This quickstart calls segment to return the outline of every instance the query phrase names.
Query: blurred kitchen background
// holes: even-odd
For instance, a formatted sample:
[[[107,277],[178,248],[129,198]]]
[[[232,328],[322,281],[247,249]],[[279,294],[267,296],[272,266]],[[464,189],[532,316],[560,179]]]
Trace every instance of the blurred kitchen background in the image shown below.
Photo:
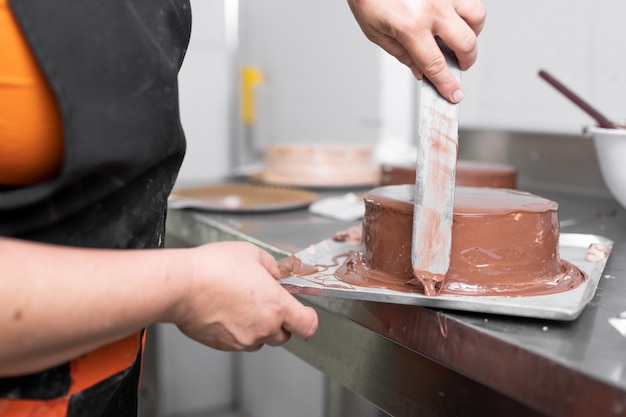
[[[212,181],[259,164],[264,146],[274,142],[365,142],[390,155],[395,147],[415,141],[415,83],[409,71],[364,37],[344,0],[318,0],[311,2],[279,0],[192,0],[193,28],[190,46],[180,75],[181,112],[189,148],[177,184],[193,184]],[[622,0],[537,0],[515,1],[483,0],[488,12],[487,24],[479,39],[479,60],[462,78],[466,96],[460,107],[460,158],[510,163],[519,169],[519,188],[553,187],[600,195],[609,195],[598,169],[593,142],[582,134],[582,128],[596,122],[537,75],[544,68],[615,121],[626,118],[626,50],[622,44],[626,38],[626,3]],[[282,348],[265,348],[256,353],[238,354],[213,351],[188,340],[174,326],[162,325],[152,329],[146,368],[141,411],[145,416],[167,416],[332,417],[328,405],[336,388],[321,373]],[[240,111],[242,79],[252,96],[255,118],[244,125]],[[353,415],[373,415],[370,409]]]

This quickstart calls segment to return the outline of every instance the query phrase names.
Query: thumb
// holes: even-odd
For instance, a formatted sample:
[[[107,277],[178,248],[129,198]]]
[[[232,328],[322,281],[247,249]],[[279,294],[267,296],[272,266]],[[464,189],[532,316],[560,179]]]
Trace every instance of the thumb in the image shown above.
[[[303,339],[307,339],[313,336],[318,327],[318,317],[316,311],[311,307],[303,305],[292,296],[288,295],[287,300],[285,318],[282,326],[284,330],[288,331]]]
[[[259,248],[260,252],[259,262],[268,272],[271,275],[276,279],[279,279],[281,276],[279,269],[278,264],[274,257],[267,252]]]

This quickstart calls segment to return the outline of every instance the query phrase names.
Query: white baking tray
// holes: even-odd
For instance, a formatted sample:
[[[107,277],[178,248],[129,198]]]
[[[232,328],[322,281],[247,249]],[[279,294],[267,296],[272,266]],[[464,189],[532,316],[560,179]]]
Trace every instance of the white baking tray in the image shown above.
[[[593,296],[603,273],[608,257],[596,262],[586,261],[588,247],[594,243],[612,249],[613,241],[597,235],[562,233],[560,237],[559,249],[561,258],[575,265],[587,274],[588,279],[577,288],[562,293],[537,296],[428,296],[417,293],[408,293],[380,288],[362,287],[345,283],[334,278],[333,273],[338,267],[331,267],[320,272],[302,277],[291,276],[281,280],[281,284],[292,293],[299,294],[335,297],[388,303],[403,304],[457,310],[516,316],[568,321],[576,319]],[[306,264],[333,265],[333,257],[343,254],[351,250],[359,250],[360,247],[327,239],[295,254]]]

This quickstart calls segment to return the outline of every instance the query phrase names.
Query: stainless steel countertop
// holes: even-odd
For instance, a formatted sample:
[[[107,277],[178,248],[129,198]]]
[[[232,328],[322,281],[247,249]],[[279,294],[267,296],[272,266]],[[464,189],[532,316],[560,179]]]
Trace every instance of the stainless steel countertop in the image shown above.
[[[317,335],[306,341],[293,338],[285,347],[354,392],[364,397],[391,415],[417,415],[424,416],[473,415],[626,416],[626,339],[608,320],[626,313],[626,211],[612,199],[546,190],[528,190],[558,201],[562,232],[602,235],[614,240],[614,247],[595,295],[576,321],[562,322],[440,310],[420,307],[307,296],[298,296],[300,300],[316,309],[321,319]],[[278,257],[301,250],[359,222],[346,223],[312,215],[306,210],[252,214],[223,214],[186,210],[169,210],[167,225],[168,238],[190,245],[222,240],[242,239],[257,243]]]

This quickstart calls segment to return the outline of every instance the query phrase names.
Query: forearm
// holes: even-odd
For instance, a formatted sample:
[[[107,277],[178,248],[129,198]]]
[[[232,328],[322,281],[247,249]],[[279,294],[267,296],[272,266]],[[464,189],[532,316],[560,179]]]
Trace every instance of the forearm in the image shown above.
[[[275,260],[270,254],[248,242],[217,242],[186,249],[120,250],[104,250],[61,247],[0,238],[0,327],[3,331],[0,347],[0,376],[20,375],[45,369],[60,364],[102,345],[122,338],[155,322],[174,322],[187,336],[210,347],[225,350],[257,350],[264,344],[275,346],[285,343],[293,333],[304,338],[311,337],[319,324],[314,309],[302,305],[275,280],[280,275]]]
[[[187,263],[178,258],[184,254],[179,250],[103,250],[60,247],[0,238],[0,284],[1,288],[0,323],[3,333],[0,345],[0,376],[17,375],[44,369],[59,364],[99,346],[121,338],[153,323],[167,320],[187,285],[183,280],[192,274],[184,272]],[[173,277],[174,266],[178,273]]]

